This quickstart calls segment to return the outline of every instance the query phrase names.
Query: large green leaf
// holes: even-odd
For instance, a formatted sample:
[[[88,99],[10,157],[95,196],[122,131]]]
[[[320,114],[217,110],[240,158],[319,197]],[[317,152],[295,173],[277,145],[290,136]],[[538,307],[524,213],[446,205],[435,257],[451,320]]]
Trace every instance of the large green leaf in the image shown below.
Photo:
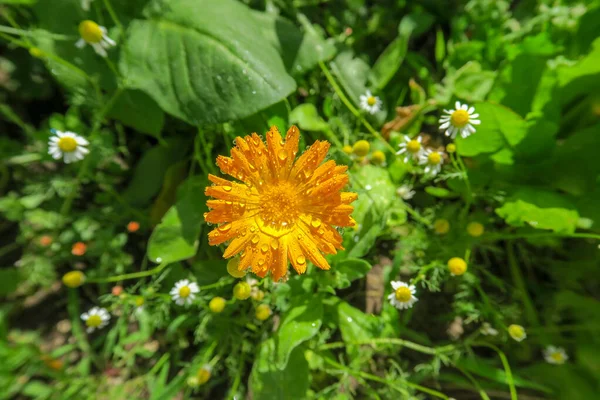
[[[341,331],[343,340],[347,342],[365,341],[380,335],[382,329],[382,325],[375,316],[366,314],[343,301],[337,305],[338,319],[339,327]]]
[[[319,115],[315,106],[310,103],[305,103],[299,105],[291,111],[289,117],[290,123],[299,125],[298,126],[301,130],[318,131],[324,131],[329,130],[329,126],[325,120]]]
[[[198,237],[204,221],[203,214],[207,211],[206,200],[204,190],[207,185],[207,180],[203,177],[192,177],[183,183],[177,193],[177,202],[166,214],[159,225],[155,228],[148,242],[148,257],[154,262],[173,262],[186,259],[195,255],[198,245]]]
[[[295,89],[295,82],[288,74],[277,50],[267,42],[261,33],[261,28],[250,9],[239,2],[232,0],[213,1],[209,0],[173,0],[168,2],[157,0],[150,3],[145,12],[149,20],[134,20],[129,27],[120,62],[120,67],[129,87],[140,89],[148,94],[167,112],[192,124],[217,123],[243,118],[280,101]]]
[[[108,117],[116,119],[120,121],[125,125],[133,128],[141,132],[154,136],[159,136],[164,124],[165,114],[155,101],[143,92],[136,90],[127,90],[120,95],[114,105],[108,112]]]
[[[508,224],[518,227],[528,225],[538,229],[546,229],[561,233],[571,233],[575,231],[579,218],[579,214],[569,202],[561,196],[553,192],[533,189],[521,189],[513,195],[511,200],[506,201],[502,207],[496,209],[496,213],[500,216],[505,219]]]
[[[254,400],[271,400],[275,399],[296,400],[302,400],[307,398],[307,392],[309,385],[309,376],[308,363],[304,355],[302,348],[296,348],[290,355],[285,369],[281,370],[276,366],[277,354],[275,340],[271,338],[261,344],[259,352],[253,367],[249,381],[250,391]]]
[[[297,305],[288,310],[278,331],[275,337],[276,351],[276,355],[275,360],[278,368],[284,369],[293,350],[300,344],[316,335],[320,328],[322,323],[323,313],[322,299],[318,297],[313,297],[308,301]]]
[[[581,93],[591,93],[597,90],[600,85],[597,78],[600,74],[600,37],[592,43],[592,48],[589,54],[574,65],[561,67],[558,71],[558,78],[559,84],[562,88],[561,93],[561,101],[565,104],[572,100],[576,96]]]

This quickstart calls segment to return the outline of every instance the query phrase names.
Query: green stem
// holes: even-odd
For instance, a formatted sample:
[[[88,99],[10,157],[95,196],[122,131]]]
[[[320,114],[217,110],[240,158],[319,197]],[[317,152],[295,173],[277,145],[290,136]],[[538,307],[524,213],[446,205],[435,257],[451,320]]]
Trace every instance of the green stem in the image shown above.
[[[118,18],[109,0],[104,0],[104,4],[110,16],[114,23],[119,29],[122,34],[123,31],[123,27]]]
[[[0,248],[0,257],[4,256],[4,255],[9,253],[14,250],[18,248],[21,245],[17,242],[13,242],[11,243],[6,245]]]
[[[382,136],[378,131],[373,128],[359,111],[357,110],[346,96],[325,64],[320,60],[319,65],[330,84],[340,99],[353,115],[362,123],[365,128],[385,145],[391,152],[395,153],[396,151]]]
[[[125,274],[102,278],[92,278],[87,281],[93,283],[101,283],[116,282],[130,279],[134,279],[154,275],[160,272],[170,264],[166,262],[160,264],[156,267],[152,269],[133,273]]]
[[[212,284],[202,286],[198,286],[200,290],[204,290],[222,287],[222,286],[226,286],[232,283],[233,281],[233,279],[226,278],[226,279],[221,280]]]
[[[333,349],[346,347],[349,345],[370,345],[374,346],[378,344],[386,344],[399,345],[425,354],[436,355],[449,352],[454,351],[455,347],[454,345],[450,345],[437,348],[429,347],[405,340],[397,338],[376,338],[371,340],[348,342],[335,342],[329,343],[319,346],[319,350]]]
[[[404,394],[405,390],[383,378],[361,371],[355,371],[325,356],[321,355],[325,362],[340,370],[344,371],[351,375],[358,376],[362,378],[384,384]],[[449,398],[441,392],[422,386],[400,378],[397,378],[406,386],[420,391],[442,399],[448,400]]]
[[[480,397],[484,400],[490,400],[489,396],[487,394],[476,379],[467,371],[460,367],[456,365],[453,366],[458,369],[462,374],[466,376],[469,381],[473,384],[478,391],[480,395]]]
[[[41,31],[33,32],[25,30],[9,27],[4,25],[0,25],[0,32],[15,35],[26,37],[46,36],[55,40],[73,40],[76,39],[72,36],[70,36]]]
[[[527,288],[515,255],[514,247],[510,242],[506,244],[508,261],[513,279],[513,281],[520,295],[528,321],[532,325],[536,327],[540,325],[540,323],[534,306],[528,294]]]
[[[491,344],[485,343],[476,343],[472,346],[483,347],[487,347],[497,352],[502,363],[505,371],[506,377],[506,382],[509,387],[511,398],[511,400],[518,400],[516,388],[514,383],[512,374],[510,366],[506,357],[504,353],[497,347]]]
[[[600,240],[600,235],[591,233],[569,233],[547,232],[532,232],[534,233],[498,234],[486,234],[481,237],[480,241],[488,241],[511,240],[524,239],[547,238],[555,237],[560,238],[583,238]]]
[[[90,346],[84,333],[80,318],[80,308],[79,299],[77,293],[77,289],[68,289],[68,297],[67,310],[71,320],[72,332],[82,353],[82,361],[84,375],[88,375],[90,368],[90,361],[92,358],[92,352]]]

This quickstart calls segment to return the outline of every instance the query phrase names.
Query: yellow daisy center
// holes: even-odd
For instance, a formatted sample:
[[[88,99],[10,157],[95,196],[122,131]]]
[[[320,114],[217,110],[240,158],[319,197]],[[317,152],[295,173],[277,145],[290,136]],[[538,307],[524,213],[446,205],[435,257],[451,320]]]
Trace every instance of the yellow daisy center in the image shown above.
[[[421,149],[421,145],[419,141],[415,139],[413,139],[408,142],[406,146],[407,151],[408,151],[411,153],[416,153]]]
[[[397,301],[404,303],[410,301],[412,294],[409,288],[407,287],[402,286],[395,290],[395,295]]]
[[[283,182],[279,185],[272,185],[265,189],[260,195],[260,212],[259,216],[265,224],[280,228],[284,228],[294,224],[299,215],[300,208],[299,200],[297,196],[296,189],[291,182]]]
[[[92,315],[86,320],[86,324],[88,327],[92,327],[94,328],[100,326],[102,323],[102,318],[98,315]]]
[[[182,298],[186,298],[191,294],[191,290],[189,286],[185,285],[187,286],[182,286],[179,290],[179,296]]]
[[[72,152],[76,150],[77,146],[77,142],[74,138],[66,136],[63,136],[63,137],[59,139],[57,144],[61,151],[66,152]]]
[[[564,361],[562,353],[558,352],[555,352],[550,355],[550,356],[554,361],[559,362],[559,363]]]
[[[373,96],[369,96],[367,99],[367,104],[371,106],[375,105],[377,101],[377,99]]]
[[[464,259],[457,257],[453,257],[455,258],[451,258],[448,262],[448,267],[451,273],[455,275],[461,275],[465,273],[467,269],[467,265]]]
[[[431,165],[435,165],[440,164],[441,160],[441,156],[440,153],[437,152],[433,152],[429,154],[427,159],[429,164]]]
[[[434,222],[434,229],[436,233],[441,234],[447,234],[450,229],[450,225],[448,220],[444,219],[439,219]]]
[[[85,20],[80,23],[79,27],[79,31],[80,35],[86,42],[91,43],[100,43],[103,37],[103,32],[98,24],[90,20]]]
[[[460,109],[462,110],[457,110],[453,112],[450,118],[452,125],[456,127],[461,128],[467,125],[469,121],[469,116],[468,111]]]
[[[510,335],[514,338],[519,339],[523,337],[525,332],[524,331],[523,327],[522,327],[518,325],[510,325],[508,329]]]
[[[199,384],[203,384],[207,382],[210,378],[211,376],[211,372],[209,369],[205,368],[201,368],[198,372],[197,374],[198,382]]]
[[[484,232],[485,228],[484,227],[481,223],[476,222],[472,222],[467,225],[467,231],[469,235],[473,237],[477,237],[481,236]]]

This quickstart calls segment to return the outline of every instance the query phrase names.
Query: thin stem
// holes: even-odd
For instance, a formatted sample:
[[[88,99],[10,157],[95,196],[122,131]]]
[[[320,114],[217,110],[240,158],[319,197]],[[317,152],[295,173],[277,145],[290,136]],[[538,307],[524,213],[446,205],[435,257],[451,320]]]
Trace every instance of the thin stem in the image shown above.
[[[92,358],[92,351],[83,330],[80,318],[80,308],[79,299],[77,293],[77,289],[68,289],[68,297],[67,310],[71,319],[72,333],[76,340],[78,346],[82,352],[83,373],[87,375],[89,373],[90,367],[89,363]]]
[[[24,37],[46,36],[55,40],[73,40],[76,39],[72,36],[50,33],[51,32],[39,31],[33,32],[25,30],[13,28],[4,25],[0,25],[0,32],[7,33],[7,34],[16,35]]]
[[[16,249],[20,246],[20,243],[16,242],[12,242],[12,243],[6,245],[0,248],[0,257],[3,257],[4,255],[9,253]]]
[[[201,290],[204,290],[222,287],[232,283],[233,281],[233,279],[226,278],[226,279],[221,280],[212,284],[205,285],[203,286],[199,286],[200,291]]]
[[[570,233],[548,232],[531,232],[533,233],[499,234],[487,234],[481,237],[481,241],[515,240],[520,239],[551,238],[549,237],[566,238],[583,238],[600,240],[600,235],[591,233]]]
[[[353,115],[362,123],[365,128],[385,145],[391,152],[395,153],[396,151],[383,137],[378,131],[374,129],[364,117],[353,105],[344,93],[327,67],[321,60],[319,65],[330,84],[340,99]]]
[[[436,348],[429,347],[405,340],[397,338],[376,338],[372,340],[348,342],[335,342],[329,343],[319,346],[320,351],[321,350],[340,348],[346,347],[349,345],[370,345],[374,346],[378,344],[386,344],[399,345],[425,354],[434,355],[438,355],[444,353],[453,351],[456,347],[454,345],[450,345]]]
[[[109,277],[101,278],[92,278],[87,281],[93,283],[103,283],[123,281],[124,280],[140,278],[157,274],[167,267],[170,263],[165,262],[160,264],[156,267],[149,270],[132,273],[118,275]]]
[[[539,327],[540,323],[533,303],[528,294],[527,288],[514,251],[514,247],[510,242],[506,244],[508,260],[509,265],[513,279],[513,281],[520,295],[526,314],[531,325]]]
[[[469,381],[473,384],[478,391],[480,395],[480,397],[484,400],[490,400],[489,396],[487,394],[476,379],[467,371],[457,365],[454,365],[455,368],[459,370],[462,374],[466,376]]]
[[[110,16],[114,23],[119,29],[122,34],[123,31],[123,27],[118,18],[109,0],[104,0],[104,4]]]
[[[506,377],[506,382],[509,387],[511,398],[511,400],[518,400],[516,388],[514,383],[512,374],[510,366],[506,357],[504,353],[497,347],[491,344],[485,343],[476,343],[472,345],[474,346],[483,347],[487,347],[497,352],[502,363],[505,371]]]

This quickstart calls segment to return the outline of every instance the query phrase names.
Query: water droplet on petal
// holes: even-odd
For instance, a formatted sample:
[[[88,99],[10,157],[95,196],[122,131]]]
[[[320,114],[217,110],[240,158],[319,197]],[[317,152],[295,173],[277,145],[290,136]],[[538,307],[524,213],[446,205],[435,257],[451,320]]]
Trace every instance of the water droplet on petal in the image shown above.
[[[269,247],[268,246],[266,243],[262,245],[261,246],[261,250],[264,254],[265,253],[267,252]]]
[[[305,264],[306,260],[305,256],[301,255],[296,258],[296,262],[299,264]]]
[[[260,235],[256,234],[252,237],[251,241],[253,244],[257,244],[259,241],[259,236]]]
[[[227,223],[227,224],[222,225],[218,227],[218,230],[221,232],[226,232],[230,230],[232,226],[231,223]]]
[[[314,219],[311,221],[311,225],[315,228],[319,228],[317,227],[321,226],[321,221],[318,219]]]
[[[285,161],[288,156],[287,151],[282,149],[278,153],[278,157],[281,161]]]
[[[223,190],[227,192],[230,192],[232,189],[232,187],[230,186],[223,186]]]
[[[278,241],[279,240],[273,239],[272,239],[270,244],[272,249],[275,250],[277,250],[279,246]]]

